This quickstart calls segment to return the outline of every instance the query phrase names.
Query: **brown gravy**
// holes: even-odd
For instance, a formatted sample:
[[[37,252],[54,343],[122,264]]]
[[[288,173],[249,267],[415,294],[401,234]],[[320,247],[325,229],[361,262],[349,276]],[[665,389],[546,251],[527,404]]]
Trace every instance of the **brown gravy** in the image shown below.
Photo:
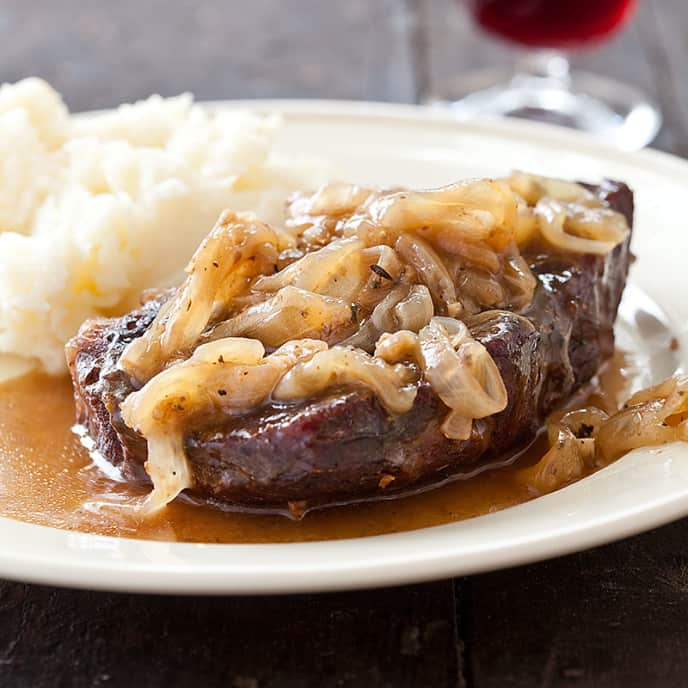
[[[0,515],[36,524],[97,534],[146,539],[215,543],[253,543],[327,540],[396,532],[432,526],[465,519],[519,504],[538,496],[519,479],[519,471],[540,459],[546,446],[543,438],[539,440],[513,464],[463,480],[458,480],[428,492],[390,501],[352,505],[311,513],[298,522],[280,516],[227,512],[178,500],[156,517],[143,521],[136,513],[135,502],[143,497],[142,490],[108,478],[92,463],[89,454],[72,431],[74,409],[70,380],[33,373],[0,386]],[[610,411],[626,394],[635,368],[626,356],[618,352],[600,376],[600,384],[588,400]]]

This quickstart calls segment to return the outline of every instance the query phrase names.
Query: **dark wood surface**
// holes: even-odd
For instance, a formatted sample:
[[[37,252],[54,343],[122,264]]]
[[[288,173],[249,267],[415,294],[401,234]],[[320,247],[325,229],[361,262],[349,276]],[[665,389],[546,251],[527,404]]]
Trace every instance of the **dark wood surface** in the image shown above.
[[[0,687],[107,686],[228,686],[232,688],[314,687],[430,687],[684,687],[688,681],[688,522],[679,522],[626,541],[544,563],[458,580],[381,591],[268,598],[199,598],[140,596],[71,591],[0,582]],[[231,2],[220,0],[122,0],[118,2],[65,0],[5,0],[0,6],[0,82],[37,74],[51,80],[75,110],[105,107],[158,92],[167,95],[190,89],[200,98],[280,97],[352,98],[409,102],[450,95],[466,69],[509,63],[511,50],[477,34],[452,0],[348,0],[336,3],[313,0]],[[575,58],[575,64],[632,82],[654,95],[664,108],[665,125],[655,145],[688,156],[688,5],[682,0],[642,0],[638,18],[626,33],[601,48]]]

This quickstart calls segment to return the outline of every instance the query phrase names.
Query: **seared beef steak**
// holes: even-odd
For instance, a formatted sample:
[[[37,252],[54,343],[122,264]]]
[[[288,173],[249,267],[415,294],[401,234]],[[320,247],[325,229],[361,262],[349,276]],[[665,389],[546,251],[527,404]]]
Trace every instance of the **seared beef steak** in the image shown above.
[[[531,306],[522,316],[506,311],[490,311],[467,321],[474,337],[485,346],[499,368],[508,393],[508,405],[501,413],[475,422],[469,441],[448,440],[438,429],[447,409],[426,383],[422,383],[411,412],[393,417],[383,408],[372,391],[362,389],[332,389],[326,395],[298,404],[269,404],[245,414],[231,415],[194,430],[186,437],[186,450],[195,481],[190,493],[236,506],[286,508],[288,502],[305,502],[307,507],[386,496],[443,480],[474,466],[490,462],[532,440],[547,414],[559,406],[597,373],[600,365],[613,351],[613,326],[631,258],[627,240],[605,256],[582,254],[565,258],[523,253],[538,282]],[[121,318],[88,322],[68,347],[69,364],[74,383],[78,418],[96,441],[99,451],[131,480],[148,480],[143,467],[147,451],[146,441],[123,423],[118,407],[135,388],[129,378],[116,364],[125,346],[146,331],[166,297],[162,297]],[[608,182],[599,187],[589,187],[632,223],[633,194],[624,184]]]

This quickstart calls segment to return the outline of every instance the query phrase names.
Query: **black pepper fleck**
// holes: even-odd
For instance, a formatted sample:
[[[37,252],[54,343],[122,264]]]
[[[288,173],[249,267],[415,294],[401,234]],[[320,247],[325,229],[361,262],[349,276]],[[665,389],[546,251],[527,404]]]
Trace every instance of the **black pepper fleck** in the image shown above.
[[[377,275],[389,281],[393,281],[392,276],[383,268],[377,264],[373,264],[369,266],[371,270]]]

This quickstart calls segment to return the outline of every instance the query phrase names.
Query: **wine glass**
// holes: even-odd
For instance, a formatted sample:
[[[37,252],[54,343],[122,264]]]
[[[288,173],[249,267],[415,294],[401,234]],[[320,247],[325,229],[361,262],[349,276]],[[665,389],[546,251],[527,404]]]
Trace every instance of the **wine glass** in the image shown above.
[[[637,8],[637,0],[465,0],[474,19],[482,29],[527,49],[507,73],[478,75],[470,80],[473,90],[451,104],[455,113],[463,118],[484,115],[513,116],[550,122],[585,131],[625,149],[638,149],[652,141],[661,127],[661,115],[657,106],[642,92],[626,84],[594,74],[572,72],[566,55],[567,51],[588,47],[610,37],[625,27]]]

